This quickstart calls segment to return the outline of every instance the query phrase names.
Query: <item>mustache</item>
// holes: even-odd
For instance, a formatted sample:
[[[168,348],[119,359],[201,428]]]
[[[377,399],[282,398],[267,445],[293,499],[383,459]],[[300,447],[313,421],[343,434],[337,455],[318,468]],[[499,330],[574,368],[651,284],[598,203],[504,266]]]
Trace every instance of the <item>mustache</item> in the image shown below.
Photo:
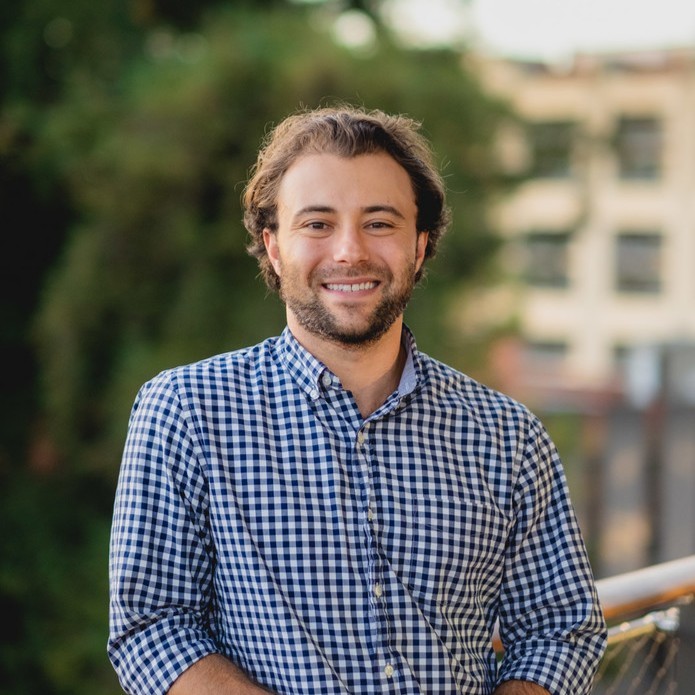
[[[348,268],[335,266],[325,267],[314,270],[311,274],[311,279],[318,282],[323,283],[329,282],[336,279],[345,280],[360,278],[367,276],[376,280],[387,280],[391,278],[393,274],[387,268],[370,263],[366,263]]]

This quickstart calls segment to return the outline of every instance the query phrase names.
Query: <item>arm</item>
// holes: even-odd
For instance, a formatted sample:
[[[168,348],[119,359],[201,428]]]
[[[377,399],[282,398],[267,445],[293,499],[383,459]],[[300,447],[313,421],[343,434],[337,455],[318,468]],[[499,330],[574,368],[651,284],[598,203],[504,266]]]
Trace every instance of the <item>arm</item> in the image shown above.
[[[500,602],[500,634],[505,651],[497,681],[526,681],[538,684],[554,695],[571,692],[575,695],[587,695],[591,690],[594,675],[605,647],[606,630],[585,548],[569,498],[565,479],[557,452],[541,424],[534,417],[530,424],[521,455],[514,490],[515,520],[509,539]]]
[[[110,571],[110,619],[109,656],[126,693],[133,695],[164,693],[183,672],[204,657],[220,651],[211,629],[215,552],[207,521],[207,484],[177,391],[166,376],[155,379],[140,391],[131,416],[116,495],[111,538]]]
[[[176,680],[167,695],[266,695],[270,692],[254,682],[243,672],[222,656],[217,654],[213,654],[203,658],[188,669]]]
[[[493,693],[493,695],[549,695],[548,691],[544,688],[535,684],[521,681],[507,681],[498,686]]]

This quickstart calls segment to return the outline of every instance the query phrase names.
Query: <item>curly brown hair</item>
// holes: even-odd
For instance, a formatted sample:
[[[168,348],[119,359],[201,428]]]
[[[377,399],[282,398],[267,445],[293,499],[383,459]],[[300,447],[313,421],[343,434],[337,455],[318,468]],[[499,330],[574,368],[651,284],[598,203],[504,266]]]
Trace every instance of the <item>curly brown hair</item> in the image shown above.
[[[369,111],[353,106],[339,106],[300,111],[289,116],[276,126],[265,139],[243,194],[244,224],[251,238],[247,251],[258,260],[262,276],[270,289],[279,291],[280,281],[271,264],[263,240],[263,230],[277,231],[277,203],[279,188],[284,174],[297,159],[306,154],[327,153],[349,158],[365,154],[384,152],[393,157],[408,173],[414,189],[417,208],[417,231],[429,233],[424,259],[434,257],[440,239],[447,229],[450,221],[450,213],[445,201],[445,188],[443,180],[433,163],[433,155],[429,143],[419,132],[421,124],[404,115],[390,115],[378,110]],[[415,279],[419,280],[423,272],[422,267]]]

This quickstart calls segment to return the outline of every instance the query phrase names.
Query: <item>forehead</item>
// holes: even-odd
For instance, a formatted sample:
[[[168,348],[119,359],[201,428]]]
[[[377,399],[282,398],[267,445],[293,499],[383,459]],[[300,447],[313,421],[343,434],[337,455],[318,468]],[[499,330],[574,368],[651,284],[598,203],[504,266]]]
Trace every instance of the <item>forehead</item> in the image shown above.
[[[410,212],[409,208],[415,206],[415,194],[409,174],[393,157],[383,152],[347,157],[326,153],[304,155],[294,162],[285,173],[278,191],[278,208],[304,207],[310,204],[337,207],[367,206],[381,204],[398,205],[404,208],[404,213]]]

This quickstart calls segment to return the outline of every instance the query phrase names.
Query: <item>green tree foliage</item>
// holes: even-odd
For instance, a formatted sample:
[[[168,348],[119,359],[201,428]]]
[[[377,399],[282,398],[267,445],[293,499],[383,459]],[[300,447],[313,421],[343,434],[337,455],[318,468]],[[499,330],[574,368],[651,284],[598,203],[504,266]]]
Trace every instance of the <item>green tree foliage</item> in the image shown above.
[[[14,464],[27,442],[27,426],[38,401],[35,387],[37,368],[28,326],[37,306],[44,275],[55,260],[78,211],[72,207],[71,194],[52,160],[40,157],[40,128],[51,105],[65,101],[67,88],[76,83],[92,83],[107,92],[119,93],[124,66],[141,54],[145,36],[159,26],[174,26],[185,31],[197,25],[203,11],[221,0],[200,0],[193,4],[169,0],[100,0],[24,0],[0,3],[0,207],[5,231],[12,239],[11,248],[0,256],[0,344],[13,369],[0,376],[0,389],[12,406],[0,422],[0,470]],[[246,4],[266,8],[284,0],[246,0]]]
[[[239,201],[248,171],[268,127],[296,108],[345,101],[408,114],[422,121],[445,172],[455,223],[407,315],[421,346],[436,356],[464,366],[455,342],[444,329],[443,316],[450,298],[467,282],[478,280],[495,244],[484,219],[485,202],[500,184],[487,154],[501,107],[487,99],[454,51],[410,51],[394,43],[382,26],[373,45],[351,50],[334,42],[331,8],[278,2],[210,3],[139,2],[71,3],[72,17],[54,1],[25,3],[41,16],[42,32],[57,16],[70,19],[75,43],[51,77],[31,77],[30,70],[8,69],[2,77],[4,107],[0,117],[0,145],[14,156],[0,172],[22,189],[31,225],[22,241],[28,259],[38,255],[29,311],[41,300],[32,335],[40,354],[41,400],[23,426],[31,434],[34,466],[53,467],[41,476],[26,470],[3,473],[0,552],[9,560],[0,571],[0,608],[8,618],[0,631],[0,693],[60,693],[102,695],[119,692],[104,653],[106,634],[106,548],[114,486],[130,407],[138,386],[161,369],[255,342],[283,328],[283,308],[258,279],[255,261],[247,256]],[[16,24],[6,31],[6,52],[31,30]],[[36,290],[50,264],[50,276]],[[99,58],[105,45],[111,58]],[[23,333],[17,344],[29,344]],[[91,35],[80,27],[95,26]]]

